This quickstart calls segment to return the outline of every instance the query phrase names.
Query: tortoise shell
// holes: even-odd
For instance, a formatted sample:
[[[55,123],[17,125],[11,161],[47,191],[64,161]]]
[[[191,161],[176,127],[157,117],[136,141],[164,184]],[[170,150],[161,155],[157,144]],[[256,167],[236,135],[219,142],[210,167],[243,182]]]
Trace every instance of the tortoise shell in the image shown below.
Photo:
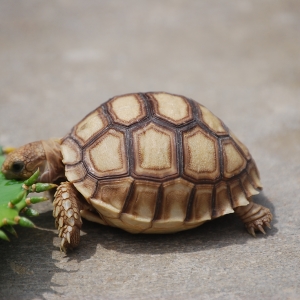
[[[248,150],[223,123],[223,122],[202,105],[186,97],[160,92],[128,94],[114,97],[98,107],[77,124],[63,140],[61,146],[66,177],[95,209],[106,223],[133,233],[164,233],[180,231],[196,227],[209,220],[234,212],[234,208],[249,204],[247,198],[258,193],[256,189],[261,188],[258,170]]]

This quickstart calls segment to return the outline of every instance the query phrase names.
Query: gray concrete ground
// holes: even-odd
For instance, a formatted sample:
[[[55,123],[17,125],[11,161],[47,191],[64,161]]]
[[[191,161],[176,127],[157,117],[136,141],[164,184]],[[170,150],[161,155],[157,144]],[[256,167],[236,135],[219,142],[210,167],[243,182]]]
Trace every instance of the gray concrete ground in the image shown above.
[[[59,252],[50,203],[38,206],[41,214],[35,221],[42,230],[18,228],[19,238],[12,238],[11,243],[0,242],[0,299],[156,299],[300,299],[300,195],[300,2],[296,0],[185,1],[181,0],[151,1],[130,0],[102,1],[57,0],[53,1],[28,0],[15,2],[2,0],[0,6],[0,144],[17,146],[30,141],[65,135],[73,125],[91,110],[113,95],[138,91],[166,91],[186,95],[204,104],[223,120],[250,149],[260,170],[265,192],[254,199],[270,208],[275,216],[271,230],[255,239],[246,233],[241,222],[232,214],[190,231],[172,235],[156,236],[131,235],[120,230],[85,222],[80,248],[67,256]]]

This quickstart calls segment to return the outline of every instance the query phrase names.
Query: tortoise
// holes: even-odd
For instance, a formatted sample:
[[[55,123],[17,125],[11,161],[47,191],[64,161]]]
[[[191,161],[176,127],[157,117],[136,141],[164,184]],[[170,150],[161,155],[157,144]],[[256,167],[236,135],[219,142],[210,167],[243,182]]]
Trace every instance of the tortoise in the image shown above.
[[[24,179],[30,177],[38,167],[41,172],[39,182],[60,182],[54,197],[53,215],[61,238],[61,250],[66,251],[79,245],[82,218],[105,225],[117,227],[131,233],[172,233],[197,227],[205,222],[234,212],[242,219],[249,233],[255,236],[255,230],[265,233],[264,226],[270,227],[272,215],[269,209],[253,202],[251,197],[259,193],[262,188],[257,167],[247,148],[228,128],[224,123],[205,107],[195,101],[183,96],[161,92],[127,94],[113,97],[86,116],[63,138],[38,141],[23,146],[8,155],[1,170],[7,178]]]

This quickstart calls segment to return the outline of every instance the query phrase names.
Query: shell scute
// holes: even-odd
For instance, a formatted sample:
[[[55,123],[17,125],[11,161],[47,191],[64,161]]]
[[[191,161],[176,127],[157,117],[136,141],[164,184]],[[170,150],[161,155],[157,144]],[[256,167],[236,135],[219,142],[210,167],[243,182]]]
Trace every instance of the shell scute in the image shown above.
[[[189,200],[192,190],[194,186],[193,184],[181,178],[173,180],[163,183],[161,200],[151,229],[153,233],[156,229],[159,233],[160,230],[166,230],[169,232],[177,231],[181,227],[183,223],[186,218],[187,208]]]
[[[244,206],[250,203],[249,202],[247,199],[242,186],[239,179],[235,180],[230,183],[230,190],[232,202],[232,207],[235,208],[240,206]]]
[[[82,194],[87,201],[90,202],[90,199],[95,192],[97,185],[97,180],[92,177],[89,175],[88,175],[81,181],[75,182],[74,185],[78,191]]]
[[[203,122],[207,127],[218,135],[227,135],[228,133],[223,124],[221,120],[215,116],[212,112],[202,105],[200,104],[198,104],[198,108],[200,112],[201,117]]]
[[[164,93],[140,93],[114,97],[99,107],[77,124],[69,135],[62,142],[62,153],[67,177],[92,206],[97,210],[103,220],[109,225],[121,228],[132,233],[161,233],[174,232],[199,226],[204,222],[233,212],[236,207],[249,204],[248,198],[257,193],[256,189],[261,188],[258,171],[249,151],[221,121],[205,107],[192,100],[181,96]]]
[[[232,131],[229,131],[231,137],[241,150],[244,155],[248,161],[249,159],[250,161],[251,157],[250,153],[248,149],[235,135]]]
[[[81,153],[81,149],[79,145],[72,139],[71,138],[66,138],[61,146],[61,150],[63,158],[63,163],[66,164],[75,164],[81,161],[82,157]]]
[[[93,206],[99,213],[101,215],[110,219],[114,219],[119,218],[120,213],[122,210],[128,195],[133,179],[129,177],[125,177],[125,178],[108,181],[101,183],[98,188],[96,192],[90,200]]]
[[[87,174],[86,169],[81,161],[80,163],[73,165],[66,165],[65,168],[65,174],[69,181],[72,182],[81,181],[86,175]]]
[[[103,112],[102,107],[100,107],[94,111],[87,116],[80,122],[76,125],[73,131],[74,137],[78,140],[81,145],[85,145],[86,144],[90,141],[104,129],[105,129],[108,124],[108,122]]]
[[[127,207],[123,211],[124,217],[126,220],[125,222],[136,225],[137,222],[142,222],[141,228],[144,229],[150,227],[155,214],[156,204],[158,197],[160,183],[143,180],[136,180],[133,185],[133,190],[128,201]],[[123,215],[121,218],[123,219]]]
[[[207,221],[212,219],[212,202],[213,190],[214,186],[209,184],[203,184],[194,186],[194,193],[189,205],[186,217],[184,224],[188,228],[192,228],[198,226]]]
[[[128,94],[121,96],[115,97],[107,103],[109,113],[110,113],[114,121],[115,122],[127,126],[136,123],[142,119],[146,117],[146,110],[144,104],[142,100],[138,94]]]
[[[174,132],[168,129],[153,123],[151,123],[146,126],[139,129],[133,132],[133,146],[135,150],[134,156],[135,162],[134,172],[136,176],[149,177],[164,178],[178,174],[177,161],[175,138]]]
[[[259,171],[258,170],[254,161],[255,160],[251,160],[248,165],[247,168],[247,172],[249,175],[248,179],[249,178],[252,182],[251,183],[254,188],[258,189],[262,189],[262,185],[260,181]]]
[[[184,173],[188,176],[194,180],[209,179],[214,180],[220,176],[220,166],[218,156],[218,143],[216,139],[212,136],[208,134],[201,128],[198,126],[193,129],[187,131],[183,133],[183,141],[184,163]]]
[[[232,207],[232,204],[229,191],[226,182],[220,182],[220,183],[216,185],[216,196],[214,210],[213,214],[213,218],[216,218],[226,214],[233,213],[234,211]]]
[[[112,129],[110,129],[92,144],[85,149],[84,159],[86,163],[89,167],[92,174],[98,177],[110,176],[115,175],[122,175],[127,174],[128,170],[127,162],[127,158],[125,146],[125,137],[123,132]]]
[[[241,171],[245,169],[247,164],[246,160],[242,154],[231,140],[225,140],[222,145],[224,164],[224,175],[226,178],[230,178],[236,175],[241,173]]]
[[[185,97],[163,93],[149,93],[149,95],[152,100],[155,114],[159,117],[168,121],[176,125],[182,124],[188,122],[193,118],[191,106],[190,105]]]

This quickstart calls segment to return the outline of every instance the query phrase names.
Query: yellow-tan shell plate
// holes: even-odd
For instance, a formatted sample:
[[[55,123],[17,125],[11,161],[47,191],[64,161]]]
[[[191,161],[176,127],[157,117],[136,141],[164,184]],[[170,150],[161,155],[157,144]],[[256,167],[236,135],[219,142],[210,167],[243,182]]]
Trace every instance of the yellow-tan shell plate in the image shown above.
[[[248,150],[222,122],[205,107],[192,100],[182,96],[159,92],[121,95],[113,98],[101,105],[80,121],[62,141],[62,149],[63,161],[66,167],[66,176],[110,225],[119,227],[131,232],[172,232],[195,227],[208,220],[233,212],[233,208],[247,204],[249,197],[257,193],[257,189],[261,188],[258,170]]]

